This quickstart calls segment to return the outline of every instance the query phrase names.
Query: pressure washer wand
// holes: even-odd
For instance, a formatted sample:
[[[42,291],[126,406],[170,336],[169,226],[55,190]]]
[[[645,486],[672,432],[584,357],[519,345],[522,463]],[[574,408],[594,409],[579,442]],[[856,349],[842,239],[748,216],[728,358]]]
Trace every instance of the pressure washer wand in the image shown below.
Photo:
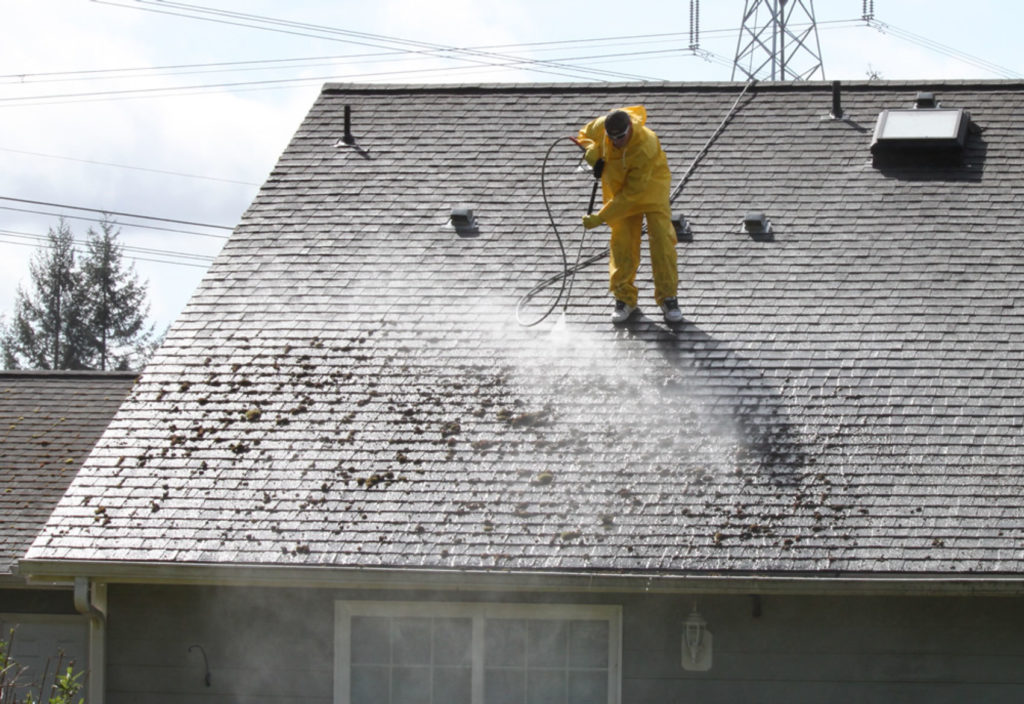
[[[572,274],[569,278],[568,288],[563,306],[563,318],[567,311],[575,278],[576,271],[579,264],[586,235],[586,229],[584,228],[575,263],[571,270]],[[592,213],[595,205],[598,186],[600,185],[604,164],[604,159],[599,159],[593,167],[594,182],[587,211],[588,215]]]
[[[593,170],[594,182],[587,211],[588,215],[592,213],[595,205],[598,186],[600,185],[604,163],[603,159],[599,159],[594,165]],[[580,259],[586,236],[586,229],[584,228],[577,254],[576,260],[572,269],[572,275],[569,280],[569,284],[565,299],[563,306],[563,315],[566,313],[570,300],[576,272]]]

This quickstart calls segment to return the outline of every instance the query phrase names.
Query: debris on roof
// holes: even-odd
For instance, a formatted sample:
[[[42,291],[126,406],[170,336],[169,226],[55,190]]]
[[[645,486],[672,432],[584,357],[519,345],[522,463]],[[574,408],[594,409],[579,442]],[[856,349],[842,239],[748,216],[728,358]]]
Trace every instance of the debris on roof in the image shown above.
[[[1024,235],[1005,224],[1018,219],[1024,135],[1018,128],[1024,88],[1008,83],[928,85],[948,104],[965,105],[986,132],[969,136],[956,166],[873,168],[870,128],[879,112],[911,99],[921,85],[843,84],[842,120],[821,119],[833,102],[828,84],[756,85],[737,103],[740,85],[327,86],[152,363],[30,551],[31,559],[360,567],[545,570],[651,574],[996,574],[1024,570],[1024,509],[1020,504],[1024,383]],[[563,337],[514,323],[515,302],[539,279],[561,271],[562,261],[535,182],[546,145],[609,107],[643,103],[677,174],[687,175],[675,207],[686,213],[692,235],[678,244],[682,325],[670,330],[656,313],[646,261],[639,276],[641,313],[621,330],[611,330],[605,266],[589,266],[576,277]],[[571,145],[552,167],[552,219],[577,225],[591,186]],[[346,105],[374,126],[372,159],[345,159],[336,147]],[[455,238],[442,227],[455,203],[469,203],[485,227],[478,238]],[[742,237],[736,233],[752,204],[771,216],[772,237]],[[584,257],[601,252],[607,235],[595,234],[583,243]],[[535,130],[496,130],[495,125],[524,124],[528,115]]]

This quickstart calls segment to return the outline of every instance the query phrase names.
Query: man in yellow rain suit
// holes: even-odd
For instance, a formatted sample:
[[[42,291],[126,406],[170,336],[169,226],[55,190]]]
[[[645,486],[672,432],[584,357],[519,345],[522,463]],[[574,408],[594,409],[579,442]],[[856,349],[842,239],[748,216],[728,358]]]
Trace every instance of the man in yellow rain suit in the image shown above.
[[[669,198],[671,177],[665,153],[656,134],[646,126],[646,109],[641,105],[614,110],[585,124],[573,141],[586,150],[585,159],[592,167],[600,160],[605,161],[601,175],[603,206],[599,212],[583,216],[584,227],[590,230],[606,222],[610,227],[610,290],[616,300],[611,322],[618,324],[626,322],[638,305],[638,290],[634,282],[640,259],[643,221],[646,216],[656,301],[661,308],[666,322],[675,323],[684,320],[677,303],[678,272],[675,247],[677,240],[672,224]]]

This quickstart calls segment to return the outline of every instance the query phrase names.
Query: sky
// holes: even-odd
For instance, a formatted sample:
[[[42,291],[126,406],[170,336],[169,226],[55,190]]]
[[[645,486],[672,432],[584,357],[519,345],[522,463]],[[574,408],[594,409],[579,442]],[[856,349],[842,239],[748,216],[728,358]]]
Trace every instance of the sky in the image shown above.
[[[120,225],[125,254],[149,289],[150,316],[160,332],[173,322],[281,154],[325,82],[438,83],[660,81],[725,81],[746,79],[734,67],[746,6],[765,5],[751,0],[653,0],[640,4],[595,0],[584,3],[559,0],[289,0],[0,0],[0,317],[9,322],[19,286],[30,291],[29,263],[47,232],[63,218],[81,240],[105,211]],[[1024,78],[1024,56],[1017,47],[1024,4],[1002,0],[792,0],[795,27],[806,26],[807,10],[814,11],[822,69],[811,78],[842,81]],[[796,52],[797,70],[814,68],[813,56]],[[699,33],[693,37],[691,7],[699,6]],[[765,24],[764,12],[750,17],[749,26]]]

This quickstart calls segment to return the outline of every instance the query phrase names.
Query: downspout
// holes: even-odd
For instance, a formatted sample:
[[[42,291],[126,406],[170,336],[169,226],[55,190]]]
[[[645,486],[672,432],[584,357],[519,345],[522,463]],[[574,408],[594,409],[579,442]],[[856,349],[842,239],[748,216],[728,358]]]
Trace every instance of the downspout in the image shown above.
[[[89,665],[86,689],[86,701],[90,704],[103,704],[105,685],[105,653],[106,601],[106,584],[93,582],[86,576],[75,577],[73,597],[75,609],[89,619],[88,655]]]

